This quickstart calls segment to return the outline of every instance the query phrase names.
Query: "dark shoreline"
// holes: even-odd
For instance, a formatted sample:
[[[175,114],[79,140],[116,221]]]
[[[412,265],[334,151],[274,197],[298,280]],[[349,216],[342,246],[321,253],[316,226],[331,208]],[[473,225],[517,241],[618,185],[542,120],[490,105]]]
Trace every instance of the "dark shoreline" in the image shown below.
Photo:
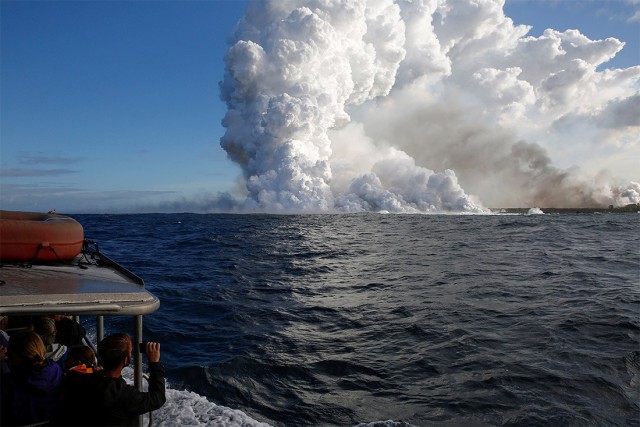
[[[600,207],[580,208],[553,208],[551,207],[547,208],[541,207],[540,209],[543,213],[550,214],[550,213],[557,214],[582,214],[605,213],[635,213],[640,212],[640,204],[630,204],[623,207],[615,207],[611,206],[607,208]],[[491,211],[498,213],[511,213],[526,214],[531,208],[491,208]]]

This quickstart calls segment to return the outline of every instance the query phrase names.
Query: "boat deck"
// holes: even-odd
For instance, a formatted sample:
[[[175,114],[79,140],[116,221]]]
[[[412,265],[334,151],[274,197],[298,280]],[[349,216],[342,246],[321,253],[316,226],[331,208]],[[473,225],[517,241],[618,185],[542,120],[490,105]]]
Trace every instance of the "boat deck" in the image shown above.
[[[146,315],[158,309],[160,304],[159,299],[144,289],[144,281],[98,252],[80,255],[69,263],[45,265],[3,264],[0,268],[0,314],[6,315],[45,314],[62,313],[70,315],[90,314],[95,315]]]
[[[104,316],[131,316],[134,321],[133,328],[134,386],[142,392],[142,358],[139,349],[143,333],[143,317],[157,310],[160,305],[159,299],[144,288],[144,281],[136,275],[114,262],[98,250],[96,245],[91,249],[92,241],[85,241],[82,253],[70,261],[46,264],[8,263],[0,263],[0,315],[22,316],[62,314],[75,316],[79,322],[80,315],[96,316],[96,344],[102,340],[104,335]],[[143,415],[138,417],[138,426],[143,427]],[[95,350],[96,346],[86,341]]]

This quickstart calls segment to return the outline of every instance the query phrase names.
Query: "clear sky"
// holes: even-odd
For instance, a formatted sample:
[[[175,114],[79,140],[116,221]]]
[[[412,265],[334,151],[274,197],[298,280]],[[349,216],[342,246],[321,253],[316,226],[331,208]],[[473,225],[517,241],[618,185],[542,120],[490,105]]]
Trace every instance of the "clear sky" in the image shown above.
[[[181,207],[197,204],[217,193],[231,190],[241,170],[229,160],[218,143],[225,130],[220,124],[227,108],[219,97],[218,84],[223,78],[227,36],[243,12],[247,2],[230,0],[224,1],[13,1],[1,0],[0,175],[0,209],[46,211],[53,208],[65,213],[148,211],[161,202],[184,202]],[[504,12],[517,23],[533,25],[530,35],[539,36],[547,27],[562,31],[574,28],[593,40],[616,37],[627,45],[606,67],[627,67],[640,64],[640,1],[633,0],[507,0]]]

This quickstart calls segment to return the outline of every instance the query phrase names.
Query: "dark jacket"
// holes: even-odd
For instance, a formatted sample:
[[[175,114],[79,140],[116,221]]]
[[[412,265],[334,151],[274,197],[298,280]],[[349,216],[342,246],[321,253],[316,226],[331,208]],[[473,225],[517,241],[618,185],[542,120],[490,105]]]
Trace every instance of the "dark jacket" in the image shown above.
[[[9,336],[4,331],[0,330],[0,346],[2,346],[6,348],[8,348],[9,344]],[[4,375],[10,371],[7,360],[3,359],[4,360],[0,360],[0,375]]]
[[[55,341],[68,347],[84,344],[83,339],[86,335],[86,331],[84,327],[74,320],[64,317],[56,321],[56,329],[57,331]]]
[[[58,402],[60,387],[63,375],[62,369],[51,360],[47,360],[45,366],[26,371],[13,370],[0,378],[1,425],[18,425],[31,424],[49,420]]]
[[[79,426],[137,426],[138,416],[159,409],[166,402],[165,391],[164,368],[160,363],[149,363],[148,392],[139,392],[134,386],[127,384],[122,377],[116,378],[108,377],[101,371],[92,374],[74,375],[67,375],[64,381],[62,399],[52,421],[52,425]]]

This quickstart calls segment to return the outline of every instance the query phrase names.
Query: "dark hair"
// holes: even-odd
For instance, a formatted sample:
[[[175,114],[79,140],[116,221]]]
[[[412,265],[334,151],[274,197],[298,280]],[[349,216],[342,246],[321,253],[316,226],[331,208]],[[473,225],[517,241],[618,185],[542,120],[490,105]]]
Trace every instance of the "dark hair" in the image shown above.
[[[130,355],[132,348],[132,342],[130,336],[124,333],[116,333],[108,336],[101,341],[98,346],[98,351],[102,365],[107,370],[112,370],[117,368],[124,359]]]
[[[55,342],[56,330],[55,320],[49,317],[41,317],[34,319],[34,331],[39,335],[46,346],[53,344]]]
[[[84,364],[88,367],[93,367],[96,365],[95,354],[92,348],[83,344],[82,346],[75,346],[70,348],[65,364],[65,367],[71,368],[77,365]]]

